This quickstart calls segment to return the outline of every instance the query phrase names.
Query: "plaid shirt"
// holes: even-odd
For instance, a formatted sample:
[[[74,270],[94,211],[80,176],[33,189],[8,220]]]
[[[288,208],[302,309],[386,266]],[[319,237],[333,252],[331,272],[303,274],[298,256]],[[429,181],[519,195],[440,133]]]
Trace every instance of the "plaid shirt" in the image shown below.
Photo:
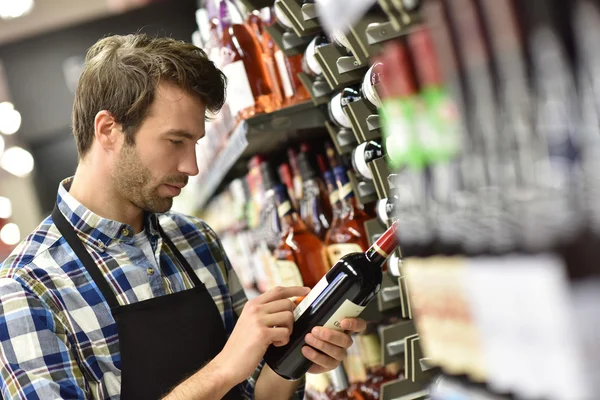
[[[74,398],[116,399],[120,397],[121,377],[121,363],[116,323],[98,288],[49,217],[5,260],[0,269],[0,376],[1,392],[4,399],[20,398],[35,399]],[[145,221],[145,229],[161,269],[152,274],[148,268],[156,267],[133,242],[134,230],[128,225],[102,218],[88,210],[67,192],[62,181],[58,193],[58,207],[74,227],[78,236],[99,267],[121,306],[192,288],[193,284],[177,266],[174,256],[161,238],[156,228],[158,222],[195,271],[212,297],[222,317],[227,336],[231,333],[247,299],[216,234],[203,222],[195,218],[171,212],[159,215],[149,214]],[[263,365],[262,361],[255,373],[239,386],[245,398],[252,399],[256,380]],[[294,398],[303,399],[303,389],[301,384]]]

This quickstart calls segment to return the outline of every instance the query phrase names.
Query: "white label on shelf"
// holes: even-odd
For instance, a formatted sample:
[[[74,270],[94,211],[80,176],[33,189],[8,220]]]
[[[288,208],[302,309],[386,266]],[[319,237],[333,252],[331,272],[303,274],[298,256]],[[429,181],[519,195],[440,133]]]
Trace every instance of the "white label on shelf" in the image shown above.
[[[357,147],[354,152],[354,156],[353,158],[355,167],[358,173],[367,179],[372,180],[373,176],[366,162],[365,157],[365,150],[368,142],[364,142]]]
[[[318,297],[325,289],[328,285],[328,281],[325,275],[313,288],[309,293],[297,306],[294,310],[294,321],[297,321],[300,317],[306,310]]]
[[[305,52],[305,56],[306,62],[310,70],[316,75],[321,75],[323,72],[315,57],[316,52],[316,48],[315,48],[317,37],[309,43]]]
[[[346,299],[338,309],[323,326],[323,327],[340,331],[343,330],[341,326],[341,321],[347,318],[354,318],[358,317],[365,308],[365,306],[360,306],[347,299]]]
[[[247,74],[242,59],[231,63],[223,67],[222,70],[227,78],[227,102],[233,116],[237,116],[239,112],[247,108],[254,106],[255,103],[254,98]]]
[[[298,266],[294,262],[286,260],[279,260],[275,259],[274,262],[276,269],[276,277],[278,285],[286,287],[294,286],[298,286],[302,287],[304,285]]]
[[[364,78],[361,86],[361,90],[363,94],[367,100],[378,108],[382,107],[381,106],[381,101],[379,96],[375,89],[374,85],[371,84],[371,74],[373,69],[372,65],[367,72]]]
[[[282,84],[285,98],[293,97],[294,93],[291,78],[288,72],[285,56],[281,50],[277,50],[274,55],[276,61],[277,67]]]
[[[329,259],[331,265],[333,266],[339,259],[348,254],[353,253],[362,253],[363,251],[358,244],[344,243],[342,244],[334,244],[327,246],[327,252]]]
[[[340,92],[331,99],[329,105],[331,115],[335,122],[341,126],[347,128],[351,129],[352,127],[351,123],[344,111],[342,107],[341,98],[342,93]]]

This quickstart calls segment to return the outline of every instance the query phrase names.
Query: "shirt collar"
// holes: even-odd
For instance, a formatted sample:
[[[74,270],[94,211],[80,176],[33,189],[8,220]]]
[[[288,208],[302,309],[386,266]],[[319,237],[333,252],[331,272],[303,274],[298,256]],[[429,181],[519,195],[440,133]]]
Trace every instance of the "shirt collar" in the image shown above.
[[[108,246],[113,240],[126,241],[132,241],[135,233],[134,229],[129,225],[102,217],[94,213],[84,206],[68,192],[74,177],[70,177],[62,181],[59,185],[57,199],[57,206],[62,213],[84,240],[88,240],[93,245]],[[158,216],[153,213],[144,213],[144,226],[147,232],[153,236],[158,236],[157,223],[158,225]]]

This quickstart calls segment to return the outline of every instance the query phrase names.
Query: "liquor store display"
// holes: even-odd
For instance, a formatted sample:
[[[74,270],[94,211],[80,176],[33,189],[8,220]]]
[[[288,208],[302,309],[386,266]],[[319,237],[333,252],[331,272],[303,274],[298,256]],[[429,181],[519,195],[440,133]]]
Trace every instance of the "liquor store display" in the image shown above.
[[[600,327],[595,311],[599,300],[600,226],[598,164],[600,152],[600,98],[597,93],[600,65],[595,48],[600,41],[600,2],[595,0],[379,0],[342,2],[298,0],[205,0],[196,15],[199,28],[193,39],[228,76],[228,100],[224,110],[207,122],[207,136],[199,142],[198,158],[204,169],[193,186],[192,207],[218,233],[245,290],[252,296],[276,286],[307,285],[313,290],[297,304],[293,336],[287,346],[270,348],[264,358],[274,371],[287,378],[300,378],[310,366],[300,353],[305,334],[315,325],[337,327],[344,316],[359,315],[369,322],[367,331],[356,336],[343,365],[327,374],[307,375],[307,399],[591,399],[598,393],[596,333]],[[354,16],[341,24],[334,16]]]

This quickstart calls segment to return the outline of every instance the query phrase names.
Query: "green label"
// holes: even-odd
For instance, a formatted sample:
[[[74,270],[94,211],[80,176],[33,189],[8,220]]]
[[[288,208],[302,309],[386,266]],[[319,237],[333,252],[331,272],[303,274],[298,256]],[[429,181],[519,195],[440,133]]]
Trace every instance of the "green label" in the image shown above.
[[[460,142],[460,128],[458,111],[450,96],[442,87],[428,87],[423,90],[421,96],[423,106],[418,116],[419,134],[419,140],[425,155],[429,163],[434,163],[448,160],[454,157],[459,150]]]
[[[383,101],[381,112],[386,151],[390,163],[392,168],[397,169],[406,166],[421,169],[425,164],[425,157],[418,140],[416,118],[418,103],[418,98],[412,96],[401,98],[388,98]]]

